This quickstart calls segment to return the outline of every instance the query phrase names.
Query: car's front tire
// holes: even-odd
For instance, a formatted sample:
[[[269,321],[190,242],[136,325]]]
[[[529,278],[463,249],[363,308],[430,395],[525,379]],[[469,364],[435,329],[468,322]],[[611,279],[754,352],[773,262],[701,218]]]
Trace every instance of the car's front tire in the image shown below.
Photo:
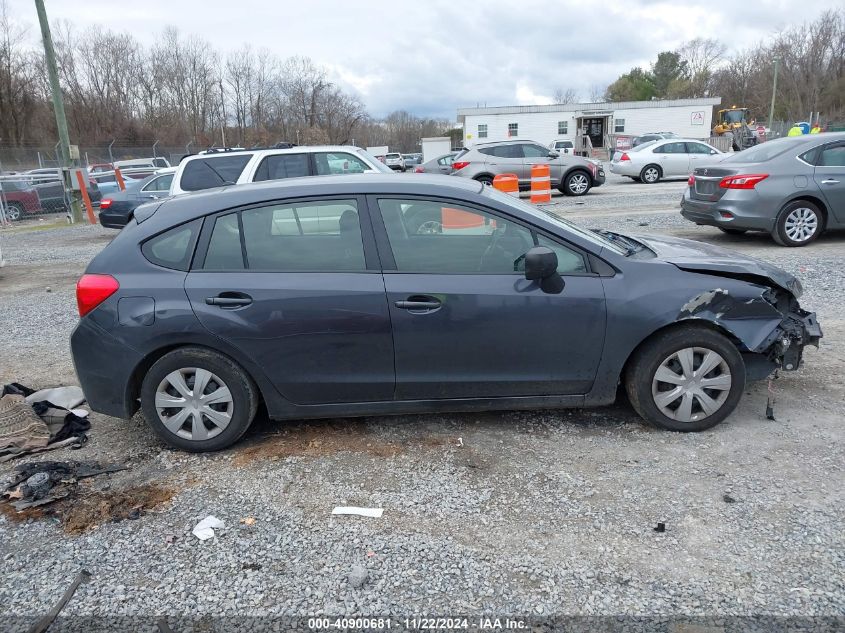
[[[782,246],[795,247],[805,246],[811,243],[822,233],[824,226],[823,216],[818,206],[808,201],[798,200],[785,205],[779,214],[772,232],[772,236],[776,243]]]
[[[657,165],[650,164],[644,167],[641,172],[639,177],[641,182],[648,184],[653,184],[658,182],[662,176],[661,168]]]
[[[664,429],[683,432],[701,431],[715,426],[733,412],[741,397],[745,383],[745,367],[741,354],[733,343],[725,336],[708,328],[692,325],[683,325],[658,334],[644,344],[630,361],[624,376],[625,387],[632,405],[639,415],[647,421]]]
[[[252,380],[243,368],[227,357],[208,349],[196,347],[184,347],[167,353],[150,367],[143,380],[141,390],[141,407],[147,423],[159,437],[172,446],[191,452],[201,452],[221,450],[237,442],[249,427],[256,413],[258,402],[258,391]]]
[[[572,196],[581,196],[587,194],[591,187],[591,180],[589,174],[583,171],[573,171],[564,178],[560,191],[565,195]]]

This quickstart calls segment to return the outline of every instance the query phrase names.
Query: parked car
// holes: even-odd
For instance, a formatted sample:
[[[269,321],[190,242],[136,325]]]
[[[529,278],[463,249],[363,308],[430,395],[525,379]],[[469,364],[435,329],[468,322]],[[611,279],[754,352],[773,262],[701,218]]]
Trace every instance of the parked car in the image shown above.
[[[22,180],[7,180],[3,177],[0,181],[0,195],[4,206],[6,218],[10,221],[17,221],[29,214],[36,214],[42,211],[41,204],[37,192],[29,182]]]
[[[438,173],[446,175],[450,174],[452,170],[452,163],[459,152],[452,152],[435,158],[431,160],[416,166],[414,170],[415,173]]]
[[[632,147],[658,140],[678,138],[676,134],[671,132],[654,132],[645,134],[635,137],[632,141]]]
[[[825,230],[845,228],[845,133],[826,133],[775,139],[731,155],[718,163],[696,167],[691,176],[681,204],[681,216],[697,224],[714,226],[727,233],[742,234],[748,231],[762,231],[770,233],[775,242],[783,246],[804,246],[812,242]]]
[[[746,380],[764,378],[776,367],[798,369],[805,346],[817,344],[822,333],[814,315],[798,306],[802,286],[791,274],[751,257],[686,239],[586,230],[494,189],[454,177],[373,175],[290,180],[223,188],[139,205],[126,227],[92,260],[76,287],[80,319],[70,339],[76,372],[92,409],[110,416],[130,418],[140,404],[149,426],[168,444],[190,451],[219,450],[243,436],[261,402],[274,420],[405,413],[596,406],[612,403],[621,381],[638,413],[657,426],[677,431],[701,431],[728,417],[742,396]],[[417,215],[436,211],[441,229],[417,225]]]
[[[637,182],[653,184],[663,179],[678,177],[688,178],[693,169],[702,162],[714,162],[723,155],[721,151],[706,143],[692,139],[677,139],[654,141],[636,146],[629,150],[615,152],[610,163],[610,172],[628,177]]]
[[[600,163],[569,154],[562,155],[533,141],[498,141],[500,142],[480,143],[460,153],[453,161],[451,175],[473,179],[486,184],[491,184],[496,175],[504,173],[514,173],[518,175],[520,189],[526,190],[530,188],[531,167],[536,164],[547,164],[550,168],[551,185],[566,195],[578,196],[586,194],[593,187],[599,186],[605,182],[605,173]]]
[[[163,157],[149,157],[151,158],[129,159],[114,161],[113,166],[121,169],[134,168],[139,168],[143,167],[159,169],[160,168],[166,168],[171,166],[168,160]]]
[[[107,228],[124,228],[136,207],[148,201],[169,196],[170,189],[176,169],[171,167],[159,170],[153,175],[141,181],[126,182],[126,190],[113,192],[101,200],[99,218],[100,224]]]
[[[43,212],[63,212],[67,210],[67,202],[61,177],[61,171],[57,168],[39,168],[22,173],[23,179],[31,183],[38,196],[40,205]],[[93,206],[97,206],[102,196],[96,181],[88,175],[86,189]]]
[[[406,171],[413,168],[421,163],[421,159],[418,155],[414,154],[407,154],[403,156],[403,163]]]
[[[554,150],[561,154],[574,154],[575,147],[573,141],[569,139],[558,139],[549,144],[549,148]]]
[[[286,149],[242,150],[193,155],[185,157],[179,164],[171,190],[171,195],[176,195],[226,185],[308,176],[371,173],[393,173],[389,168],[362,149],[352,146],[298,146]]]
[[[404,159],[400,153],[390,152],[385,155],[385,159],[384,163],[391,169],[396,171],[400,171],[404,172],[406,168],[405,167]]]

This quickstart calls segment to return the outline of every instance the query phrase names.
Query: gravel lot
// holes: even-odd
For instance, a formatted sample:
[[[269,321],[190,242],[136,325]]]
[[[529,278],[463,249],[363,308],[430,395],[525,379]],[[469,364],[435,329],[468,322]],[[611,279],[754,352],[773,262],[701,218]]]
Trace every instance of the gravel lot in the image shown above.
[[[183,616],[191,621],[206,615],[291,616],[369,614],[402,618],[415,615],[528,616],[685,616],[690,618],[752,615],[826,617],[827,631],[845,625],[843,435],[845,408],[845,234],[828,235],[804,249],[783,249],[761,235],[739,238],[685,222],[676,212],[684,181],[646,186],[611,177],[608,184],[581,200],[555,197],[549,209],[585,226],[701,239],[754,254],[799,275],[806,289],[802,305],[818,312],[825,335],[821,349],[807,351],[805,369],[777,380],[776,422],[765,420],[766,384],[751,384],[735,415],[713,430],[698,434],[673,434],[646,427],[625,403],[600,410],[379,417],[278,424],[260,419],[237,447],[214,455],[186,455],[161,446],[138,417],[128,422],[94,414],[91,440],[81,451],[59,450],[42,458],[115,461],[129,470],[88,480],[84,489],[94,500],[151,485],[166,490],[170,500],[146,511],[138,520],[103,523],[70,535],[55,516],[18,522],[0,514],[0,558],[2,565],[0,628],[24,630],[52,606],[82,567],[93,574],[62,612],[71,616],[137,616],[149,631],[157,615]],[[0,383],[15,381],[38,387],[75,382],[66,340],[76,321],[73,285],[87,262],[114,234],[98,227],[46,228],[33,225],[0,232],[7,268],[0,271]],[[190,530],[209,513],[226,522],[214,539],[200,543]],[[385,508],[381,519],[330,515],[336,504]],[[626,630],[656,630],[656,623],[625,621]],[[727,623],[705,621],[711,628],[666,630],[733,631]],[[0,478],[12,472],[9,464],[0,466]],[[667,525],[664,534],[653,531],[658,521]],[[775,630],[774,620],[759,630]]]

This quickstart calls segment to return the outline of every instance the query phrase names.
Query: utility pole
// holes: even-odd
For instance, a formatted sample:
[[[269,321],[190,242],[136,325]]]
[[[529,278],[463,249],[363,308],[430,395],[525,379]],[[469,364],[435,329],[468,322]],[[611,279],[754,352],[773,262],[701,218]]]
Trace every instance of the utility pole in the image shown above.
[[[769,135],[771,136],[773,132],[773,120],[774,112],[775,100],[777,85],[777,77],[778,73],[779,59],[775,57],[774,61],[774,71],[773,82],[772,95],[769,114],[769,119],[768,123],[769,127]]]
[[[43,0],[34,0],[39,20],[52,95],[53,103],[61,149],[61,157],[62,177],[66,191],[72,190],[69,168],[72,166],[70,155],[70,144],[61,88],[59,81],[55,53],[45,8]],[[74,192],[71,195],[71,212],[73,223],[82,222],[82,212],[78,194]]]

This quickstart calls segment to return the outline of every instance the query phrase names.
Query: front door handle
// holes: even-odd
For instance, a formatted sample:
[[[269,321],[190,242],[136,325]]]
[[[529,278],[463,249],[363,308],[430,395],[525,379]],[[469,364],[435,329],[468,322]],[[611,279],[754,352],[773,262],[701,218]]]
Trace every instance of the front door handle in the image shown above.
[[[251,304],[253,300],[250,296],[242,293],[233,293],[221,293],[220,295],[213,297],[207,297],[205,300],[206,304],[211,305],[218,306],[224,309],[232,309],[247,306]]]
[[[442,305],[441,301],[433,297],[416,295],[410,297],[406,300],[395,301],[395,306],[398,308],[413,311],[429,311],[439,309]]]
[[[821,184],[839,184],[840,181],[839,180],[831,179],[827,179],[822,181],[821,180]]]

